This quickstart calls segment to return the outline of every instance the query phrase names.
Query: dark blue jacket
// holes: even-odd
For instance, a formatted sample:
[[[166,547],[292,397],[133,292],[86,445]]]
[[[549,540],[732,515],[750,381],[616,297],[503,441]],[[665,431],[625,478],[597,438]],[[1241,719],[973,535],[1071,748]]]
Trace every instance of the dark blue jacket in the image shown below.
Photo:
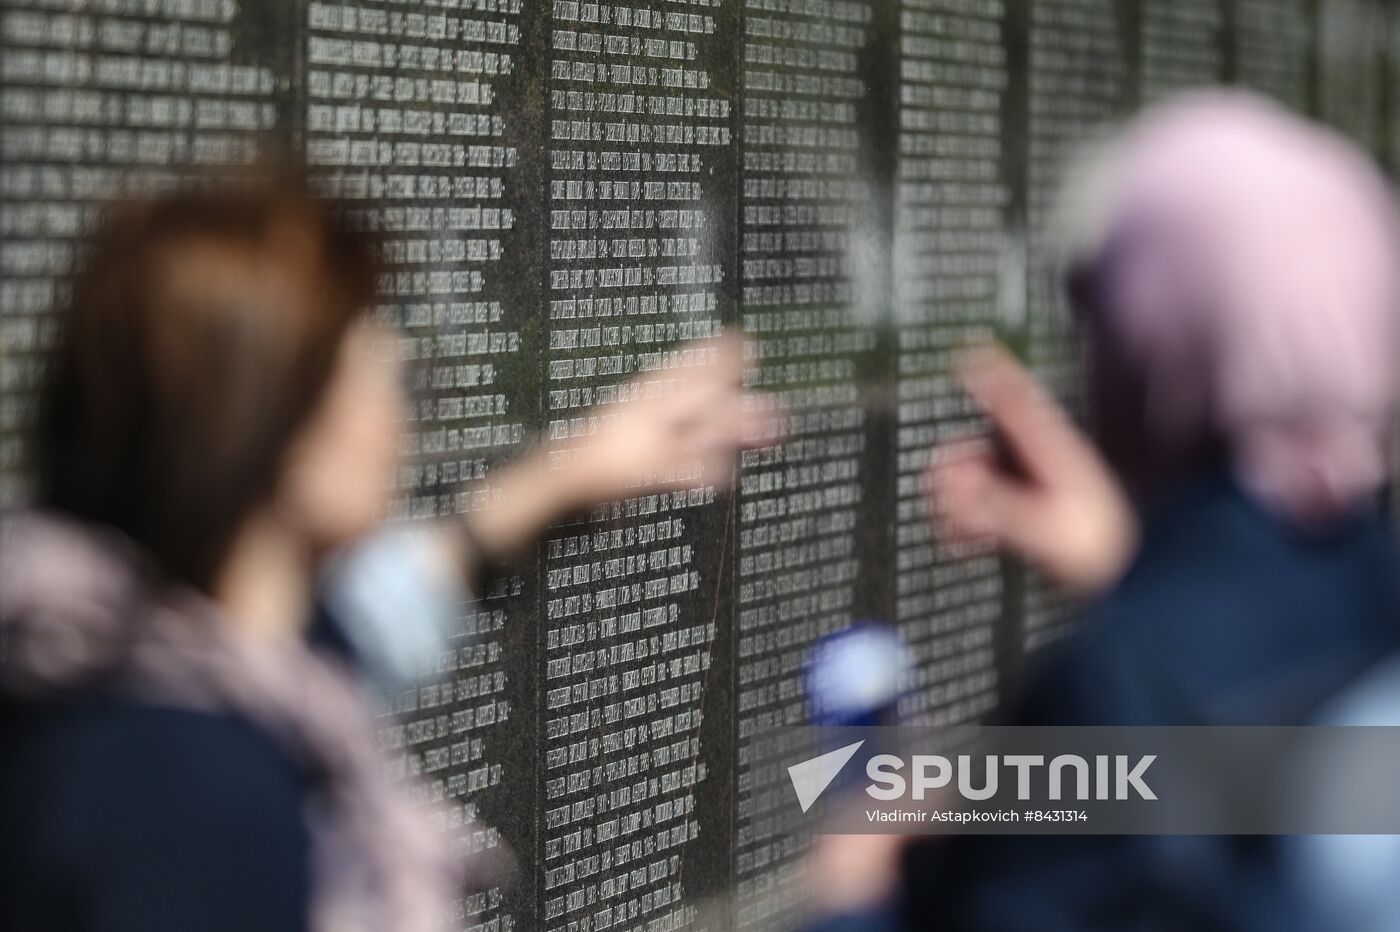
[[[22,704],[0,698],[0,930],[35,932],[305,932],[310,916],[312,855],[307,810],[318,783],[272,737],[236,715],[163,707],[97,691],[63,704]],[[353,653],[329,616],[320,612],[311,631],[314,642],[354,662]]]
[[[1146,519],[1141,553],[1117,589],[1088,613],[1077,632],[1045,655],[1008,722],[1013,724],[1116,725],[1305,724],[1331,696],[1400,648],[1400,558],[1390,529],[1377,511],[1360,514],[1324,532],[1306,532],[1270,514],[1224,477],[1210,477],[1158,509]],[[1277,839],[1212,837],[1005,837],[964,837],[919,845],[909,855],[902,923],[907,927],[986,932],[1126,932],[1317,929],[1284,879]]]
[[[94,697],[90,701],[50,710],[0,708],[0,929],[90,932],[301,932],[307,927],[311,881],[310,837],[304,812],[309,780],[269,737],[237,718]]]

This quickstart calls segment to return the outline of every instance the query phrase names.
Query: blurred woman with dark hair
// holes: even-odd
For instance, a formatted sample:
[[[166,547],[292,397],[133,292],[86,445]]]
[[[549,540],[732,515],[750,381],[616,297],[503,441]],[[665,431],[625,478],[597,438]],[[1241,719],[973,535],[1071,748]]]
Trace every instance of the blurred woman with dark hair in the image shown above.
[[[1396,411],[1400,234],[1390,188],[1365,154],[1340,137],[1254,97],[1220,92],[1187,97],[1144,113],[1068,197],[1077,222],[1067,228],[1068,288],[1084,350],[1087,439],[1026,370],[1000,349],[976,351],[961,364],[960,377],[1002,440],[965,439],[936,452],[928,479],[933,512],[945,542],[998,545],[1025,558],[1088,603],[1077,631],[1036,661],[1007,725],[1280,725],[1308,723],[1325,701],[1400,648],[1400,556],[1378,503]],[[1322,929],[1292,885],[1276,838],[983,836],[920,844],[906,854],[904,896],[882,919],[892,926],[1011,931]],[[871,903],[895,873],[897,846],[865,841],[868,883],[849,883],[835,913]],[[850,862],[836,852],[818,856],[815,889],[827,888],[824,865]]]
[[[601,412],[593,436],[537,449],[493,474],[484,510],[411,533],[374,534],[387,511],[405,414],[394,335],[367,315],[375,297],[376,259],[372,241],[340,226],[334,211],[292,183],[180,194],[117,209],[99,235],[64,313],[37,429],[38,507],[0,521],[0,927],[31,930],[421,930],[440,926],[464,871],[398,788],[386,780],[360,670],[383,682],[402,682],[435,646],[466,596],[459,586],[519,554],[554,521],[625,495],[727,479],[745,427],[738,346],[727,340],[681,347],[674,363]],[[315,602],[330,608],[338,623],[325,638],[309,632]]]

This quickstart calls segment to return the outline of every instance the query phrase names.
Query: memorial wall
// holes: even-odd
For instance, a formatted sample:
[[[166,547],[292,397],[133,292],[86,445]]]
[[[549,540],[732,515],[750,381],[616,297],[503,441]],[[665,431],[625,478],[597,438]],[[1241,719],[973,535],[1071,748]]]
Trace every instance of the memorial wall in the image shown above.
[[[510,847],[522,865],[516,882],[476,892],[458,905],[463,930],[780,928],[798,901],[801,840],[776,833],[770,813],[784,778],[747,755],[753,737],[805,718],[799,671],[813,641],[860,618],[886,618],[900,629],[917,664],[902,710],[909,718],[958,723],[983,717],[1014,684],[1027,654],[1063,631],[1068,607],[1024,569],[989,553],[953,559],[931,542],[920,488],[930,446],[977,418],[948,375],[951,350],[999,334],[1070,398],[1075,381],[1048,227],[1064,166],[1104,125],[1176,90],[1214,82],[1250,86],[1345,129],[1390,165],[1400,154],[1400,10],[1374,0],[432,0],[0,0],[0,506],[25,499],[23,438],[64,278],[102,202],[171,185],[194,170],[290,154],[306,164],[317,189],[341,198],[384,233],[385,270],[376,314],[400,327],[416,383],[397,517],[407,521],[479,507],[469,486],[524,443],[585,433],[630,376],[659,367],[683,342],[735,328],[750,338],[748,383],[779,399],[792,418],[784,445],[744,454],[735,486],[642,496],[554,530],[519,574],[493,583],[427,686],[395,698],[383,739],[431,798],[449,803],[446,830],[466,848]]]

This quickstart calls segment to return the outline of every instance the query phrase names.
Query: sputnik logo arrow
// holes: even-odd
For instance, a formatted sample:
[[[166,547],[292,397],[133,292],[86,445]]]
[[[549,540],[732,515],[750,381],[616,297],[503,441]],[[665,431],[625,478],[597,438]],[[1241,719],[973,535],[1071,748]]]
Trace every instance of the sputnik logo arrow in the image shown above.
[[[788,767],[788,772],[803,812],[806,813],[863,744],[862,740]]]

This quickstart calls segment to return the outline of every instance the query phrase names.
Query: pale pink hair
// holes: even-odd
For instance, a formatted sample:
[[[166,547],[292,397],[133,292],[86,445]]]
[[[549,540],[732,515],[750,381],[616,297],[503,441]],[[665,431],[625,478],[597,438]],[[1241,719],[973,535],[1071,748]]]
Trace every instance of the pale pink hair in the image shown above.
[[[1137,424],[1119,416],[1106,430],[1128,431],[1157,464],[1211,441],[1247,488],[1268,505],[1300,519],[1328,518],[1372,495],[1387,480],[1387,446],[1396,395],[1397,307],[1400,236],[1390,187],[1368,156],[1348,140],[1261,99],[1232,91],[1189,95],[1144,113],[1118,141],[1099,183],[1103,211],[1079,257],[1077,298],[1086,317],[1092,369],[1094,346],[1117,359],[1097,361],[1100,372],[1118,373],[1089,391],[1089,403],[1113,408],[1114,379],[1131,381]],[[1116,445],[1126,447],[1134,439],[1120,436]]]

